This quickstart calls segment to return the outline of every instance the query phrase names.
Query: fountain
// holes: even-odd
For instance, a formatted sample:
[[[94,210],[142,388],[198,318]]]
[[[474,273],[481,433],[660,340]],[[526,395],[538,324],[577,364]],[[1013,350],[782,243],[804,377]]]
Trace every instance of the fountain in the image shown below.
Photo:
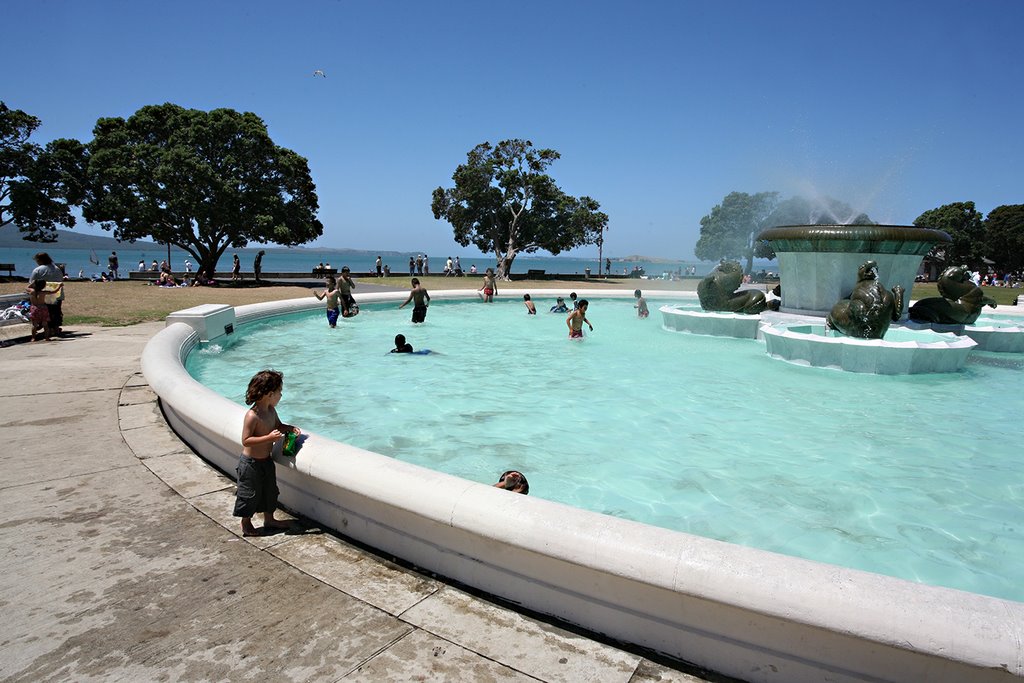
[[[784,226],[765,230],[757,237],[769,241],[779,257],[781,284],[780,314],[766,320],[760,331],[770,356],[798,364],[874,374],[906,374],[960,371],[977,342],[951,332],[926,329],[909,330],[901,326],[890,330],[890,325],[903,319],[907,312],[908,296],[922,259],[934,244],[951,241],[946,232],[925,228],[874,225]],[[827,316],[822,326],[819,318]]]
[[[949,235],[939,230],[906,226],[878,225],[805,225],[773,227],[760,233],[756,239],[769,241],[778,256],[781,282],[781,312],[822,317],[828,314],[835,303],[849,295],[856,285],[858,268],[866,261],[871,260],[877,264],[877,279],[892,287],[899,286],[910,293],[923,256],[936,244],[952,242]],[[907,313],[905,301],[900,315]]]

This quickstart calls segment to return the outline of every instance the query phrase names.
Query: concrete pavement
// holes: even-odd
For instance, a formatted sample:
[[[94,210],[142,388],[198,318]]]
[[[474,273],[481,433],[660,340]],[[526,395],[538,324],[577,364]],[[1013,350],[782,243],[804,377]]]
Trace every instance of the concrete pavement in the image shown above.
[[[721,681],[726,679],[675,664],[656,663],[642,654],[607,644],[510,609],[373,554],[307,522],[276,536],[243,539],[231,512],[234,483],[196,457],[166,426],[154,395],[138,371],[142,348],[163,322],[123,328],[76,327],[70,336],[52,342],[20,343],[0,349],[0,419],[5,446],[0,455],[0,492],[4,513],[0,527],[0,613],[5,617],[0,642],[0,679],[14,681],[79,680],[232,680],[247,678],[304,681]]]

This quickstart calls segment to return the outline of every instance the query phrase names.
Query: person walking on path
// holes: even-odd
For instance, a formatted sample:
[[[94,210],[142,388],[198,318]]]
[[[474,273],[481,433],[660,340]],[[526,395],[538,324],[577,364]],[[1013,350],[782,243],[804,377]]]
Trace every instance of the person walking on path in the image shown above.
[[[272,455],[273,444],[288,433],[301,434],[299,428],[282,422],[277,414],[276,407],[282,397],[283,385],[283,374],[273,370],[263,370],[256,374],[250,381],[246,391],[246,403],[251,406],[244,417],[241,437],[242,451],[237,468],[237,490],[233,516],[240,517],[243,536],[259,536],[271,533],[273,529],[290,528],[290,522],[274,519],[279,491],[276,479],[276,470]],[[252,523],[252,517],[258,512],[263,514],[263,527],[257,530]]]
[[[414,302],[414,306],[412,316],[412,323],[421,323],[425,322],[425,316],[429,305],[430,297],[426,289],[421,286],[419,279],[414,277],[411,281],[412,288],[407,299],[399,306],[399,310],[412,301]]]
[[[416,275],[423,275],[423,265],[424,263],[423,256],[418,254],[416,258]]]
[[[240,262],[239,258],[236,253],[233,257],[232,273],[231,280],[234,281],[241,281],[240,268]]]
[[[416,275],[414,258],[410,255],[409,262],[409,275],[414,277],[415,273]]]
[[[429,275],[429,261],[428,257],[425,253],[423,256],[423,275]]]
[[[119,261],[115,250],[111,254],[108,258],[108,269],[110,272],[113,279],[118,279]]]
[[[378,255],[375,262],[376,273],[378,278],[383,277],[382,268],[382,256]]]
[[[265,250],[259,250],[255,258],[254,263],[254,276],[257,283],[261,281],[260,279],[262,267],[262,259],[265,254]]]

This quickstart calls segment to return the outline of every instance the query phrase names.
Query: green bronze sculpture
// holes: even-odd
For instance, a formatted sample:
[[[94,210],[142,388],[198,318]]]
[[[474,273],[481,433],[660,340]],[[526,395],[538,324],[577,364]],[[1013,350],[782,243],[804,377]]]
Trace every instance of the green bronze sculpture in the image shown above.
[[[891,292],[878,282],[877,262],[870,260],[860,266],[858,270],[858,281],[848,299],[841,300],[834,305],[826,319],[826,327],[838,331],[846,336],[864,339],[882,339],[891,322],[899,320],[902,311],[904,292],[903,286],[896,285]]]
[[[922,299],[909,308],[909,318],[915,322],[945,324],[973,324],[978,318],[985,305],[996,308],[995,300],[985,295],[982,289],[971,281],[968,266],[952,266],[945,269],[938,279],[938,291],[941,296]]]
[[[736,291],[743,279],[743,268],[737,261],[723,261],[707,276],[698,284],[697,291],[701,306],[705,311],[722,312],[732,312],[746,314],[759,314],[769,307],[764,293],[753,289]]]

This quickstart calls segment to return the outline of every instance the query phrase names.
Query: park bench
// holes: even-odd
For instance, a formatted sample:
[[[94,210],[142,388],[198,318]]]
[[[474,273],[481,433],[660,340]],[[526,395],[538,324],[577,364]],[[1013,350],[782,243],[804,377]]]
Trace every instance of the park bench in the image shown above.
[[[542,278],[545,274],[545,269],[529,269],[527,272],[527,279],[535,279]]]
[[[7,271],[7,277],[10,278],[13,276],[13,272],[16,268],[15,269],[15,264],[9,263],[0,263],[0,271]]]

